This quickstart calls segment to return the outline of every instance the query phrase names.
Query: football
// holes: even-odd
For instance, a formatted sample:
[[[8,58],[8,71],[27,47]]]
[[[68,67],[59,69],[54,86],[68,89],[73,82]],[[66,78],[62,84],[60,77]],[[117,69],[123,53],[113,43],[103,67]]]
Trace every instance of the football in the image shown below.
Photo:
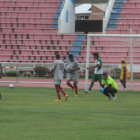
[[[14,85],[13,84],[9,84],[10,89],[11,88],[14,88]]]
[[[69,71],[70,73],[71,67],[69,65],[68,65],[66,69],[68,73]]]

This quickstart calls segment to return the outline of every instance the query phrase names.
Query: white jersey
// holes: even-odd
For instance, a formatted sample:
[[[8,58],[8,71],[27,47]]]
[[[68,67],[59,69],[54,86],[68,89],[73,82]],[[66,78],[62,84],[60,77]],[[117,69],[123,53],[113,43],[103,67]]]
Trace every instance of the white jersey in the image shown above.
[[[73,62],[69,62],[69,64],[67,66],[67,70],[69,73],[69,71],[74,69],[78,69],[79,67],[78,63],[75,61]],[[77,74],[77,71],[76,71],[71,74]]]
[[[63,79],[64,71],[64,62],[61,60],[56,60],[53,65],[53,68],[52,68],[54,72],[54,80],[62,80]]]

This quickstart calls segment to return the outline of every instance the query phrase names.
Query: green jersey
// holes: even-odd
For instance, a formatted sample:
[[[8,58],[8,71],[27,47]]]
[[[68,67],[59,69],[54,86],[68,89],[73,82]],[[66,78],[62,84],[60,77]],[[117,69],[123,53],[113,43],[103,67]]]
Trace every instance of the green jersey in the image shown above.
[[[102,85],[104,85],[109,86],[111,83],[111,88],[116,88],[114,89],[118,90],[118,87],[115,81],[109,76],[108,76],[107,80],[102,80]]]
[[[95,65],[99,65],[97,66],[99,67],[95,68],[94,74],[103,74],[102,63],[101,59],[99,58],[98,57],[95,63]]]

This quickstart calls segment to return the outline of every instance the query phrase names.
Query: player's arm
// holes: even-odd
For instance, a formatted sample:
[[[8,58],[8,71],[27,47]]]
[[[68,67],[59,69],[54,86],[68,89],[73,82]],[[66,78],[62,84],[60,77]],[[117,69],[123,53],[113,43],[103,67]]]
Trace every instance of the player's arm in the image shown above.
[[[98,64],[94,66],[87,67],[87,69],[96,68],[100,65]]]
[[[98,90],[102,93],[103,93],[105,88],[104,89],[105,85],[105,82],[103,81],[102,80],[100,90]]]
[[[71,70],[70,69],[70,73],[72,73],[80,70],[80,68],[77,62],[75,64],[75,68]]]
[[[87,69],[94,68],[98,68],[100,66],[100,62],[98,60],[98,63],[94,66],[87,67]]]
[[[105,80],[102,80],[101,83],[101,87],[104,88],[106,83]]]
[[[51,68],[50,73],[53,73],[55,71],[56,67],[56,65],[58,64],[54,63],[52,69]]]
[[[75,69],[70,70],[70,73],[76,72],[76,71],[80,70],[79,66],[78,68],[73,68]]]
[[[104,90],[109,90],[107,89],[111,88],[111,84],[109,84],[109,86],[105,88],[103,87],[106,85],[102,85],[100,88],[100,92],[103,93],[104,93]]]

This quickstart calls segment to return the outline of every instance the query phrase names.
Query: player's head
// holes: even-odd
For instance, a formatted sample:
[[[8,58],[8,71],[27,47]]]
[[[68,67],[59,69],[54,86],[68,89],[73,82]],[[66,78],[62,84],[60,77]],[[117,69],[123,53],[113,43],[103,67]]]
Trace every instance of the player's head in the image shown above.
[[[57,61],[58,60],[60,59],[60,55],[58,53],[56,56]]]
[[[93,55],[95,59],[99,58],[99,54],[96,52],[94,53],[93,54]]]
[[[126,60],[127,59],[122,58],[124,59],[121,59],[121,63],[124,64],[125,64]]]
[[[69,55],[69,59],[72,63],[74,60],[74,58],[72,54]]]
[[[103,74],[103,80],[107,80],[108,76],[108,75],[105,71]]]

